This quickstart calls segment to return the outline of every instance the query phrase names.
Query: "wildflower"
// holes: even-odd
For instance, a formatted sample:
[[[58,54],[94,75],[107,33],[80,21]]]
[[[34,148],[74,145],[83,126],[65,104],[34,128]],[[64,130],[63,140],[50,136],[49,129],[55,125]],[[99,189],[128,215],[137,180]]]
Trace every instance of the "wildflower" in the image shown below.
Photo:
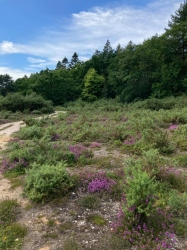
[[[170,125],[168,129],[169,130],[174,130],[178,128],[178,125],[174,124],[172,125]]]

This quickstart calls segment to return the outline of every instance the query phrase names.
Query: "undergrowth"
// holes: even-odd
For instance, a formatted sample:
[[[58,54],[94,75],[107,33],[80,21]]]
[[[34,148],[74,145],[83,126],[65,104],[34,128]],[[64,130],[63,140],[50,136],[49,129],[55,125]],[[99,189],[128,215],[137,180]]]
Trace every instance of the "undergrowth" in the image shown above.
[[[38,120],[26,119],[27,126],[23,128],[16,134],[16,138],[9,143],[2,165],[1,170],[4,174],[17,176],[25,174],[25,193],[32,201],[45,202],[64,196],[73,189],[78,197],[78,205],[84,209],[98,210],[103,200],[121,201],[121,209],[114,219],[112,228],[115,235],[111,236],[115,241],[119,239],[120,245],[128,246],[132,245],[138,249],[172,249],[176,235],[185,237],[185,230],[187,198],[186,190],[187,186],[187,178],[185,173],[187,165],[187,158],[186,154],[187,146],[186,141],[187,127],[186,97],[172,97],[161,100],[152,99],[127,105],[123,105],[115,100],[102,100],[92,103],[86,103],[79,100],[66,106],[67,114],[60,114],[55,118]],[[71,240],[64,245],[67,250],[71,244]],[[76,173],[76,179],[72,173]]]

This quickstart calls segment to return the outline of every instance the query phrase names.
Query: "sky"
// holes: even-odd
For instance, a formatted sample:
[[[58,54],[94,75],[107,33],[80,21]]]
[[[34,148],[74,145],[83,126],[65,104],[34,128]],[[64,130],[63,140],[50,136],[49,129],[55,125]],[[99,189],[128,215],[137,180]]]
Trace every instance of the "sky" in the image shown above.
[[[15,80],[25,75],[30,76],[31,73],[39,72],[45,68],[54,69],[58,61],[63,59],[66,56],[70,61],[74,52],[77,52],[80,60],[86,61],[94,54],[95,50],[102,50],[107,40],[109,40],[114,50],[119,43],[124,48],[130,40],[137,45],[156,34],[160,35],[164,33],[172,14],[178,9],[183,1],[175,0],[0,0],[0,8],[1,12],[0,19],[0,74],[8,74]]]

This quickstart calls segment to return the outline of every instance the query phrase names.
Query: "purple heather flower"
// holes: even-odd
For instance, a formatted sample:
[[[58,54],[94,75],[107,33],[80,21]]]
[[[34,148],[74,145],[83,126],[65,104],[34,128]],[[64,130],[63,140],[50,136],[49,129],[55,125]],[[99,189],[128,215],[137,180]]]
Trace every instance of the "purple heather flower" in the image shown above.
[[[174,130],[178,128],[178,125],[174,124],[172,125],[170,125],[168,129],[169,130]]]

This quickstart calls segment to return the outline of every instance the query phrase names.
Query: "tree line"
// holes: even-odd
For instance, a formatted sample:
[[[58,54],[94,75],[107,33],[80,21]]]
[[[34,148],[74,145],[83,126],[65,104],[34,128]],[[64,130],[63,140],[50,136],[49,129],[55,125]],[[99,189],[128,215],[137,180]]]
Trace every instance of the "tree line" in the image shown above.
[[[131,40],[124,49],[120,44],[114,50],[108,39],[102,51],[96,50],[90,59],[84,62],[80,60],[76,51],[69,62],[66,57],[57,63],[55,70],[46,69],[27,77],[20,78],[15,81],[8,75],[0,75],[0,91],[1,95],[5,96],[10,92],[19,92],[24,95],[34,92],[41,95],[46,99],[51,100],[56,105],[62,105],[69,101],[73,101],[80,98],[86,101],[93,101],[102,98],[116,98],[122,102],[131,102],[137,100],[142,100],[150,97],[161,98],[172,95],[176,96],[182,93],[187,93],[187,2],[185,1],[171,18],[163,35],[156,35],[145,40],[140,44],[134,44]]]

